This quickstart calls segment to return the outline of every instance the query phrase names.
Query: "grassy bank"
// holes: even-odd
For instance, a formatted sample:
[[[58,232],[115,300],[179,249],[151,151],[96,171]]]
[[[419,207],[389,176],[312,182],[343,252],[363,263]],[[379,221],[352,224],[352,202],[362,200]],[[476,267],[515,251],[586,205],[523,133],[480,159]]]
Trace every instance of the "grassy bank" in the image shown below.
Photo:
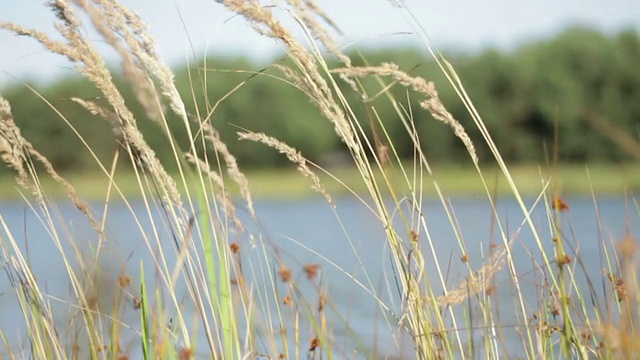
[[[556,186],[559,193],[567,196],[596,194],[600,196],[613,195],[617,196],[640,189],[640,167],[631,163],[624,165],[592,164],[560,164],[552,169],[531,164],[510,166],[509,170],[520,192],[525,196],[537,196],[542,190],[543,181],[549,181],[550,188]],[[267,169],[246,171],[252,196],[257,199],[293,199],[317,195],[310,186],[309,180],[301,176],[295,168],[273,170]],[[483,195],[485,191],[479,175],[473,167],[454,166],[441,164],[433,166],[434,177],[425,176],[422,182],[424,196],[437,197],[434,181],[448,197],[474,197]],[[328,192],[334,196],[349,195],[351,190],[358,194],[366,193],[366,187],[357,169],[345,167],[317,173]],[[99,174],[79,174],[68,174],[68,179],[82,197],[94,200],[104,200],[109,188],[109,178]],[[502,172],[497,167],[482,167],[482,173],[491,192],[499,194],[509,194],[510,190]],[[121,172],[116,174],[115,180],[125,197],[134,199],[142,194],[134,172]],[[6,176],[0,180],[0,198],[7,200],[15,200],[21,197],[18,187],[12,177]],[[66,190],[50,178],[42,178],[41,185],[51,197],[65,198]],[[393,188],[409,190],[398,167],[385,168]],[[229,188],[233,195],[238,195],[238,188],[232,184]],[[377,181],[383,181],[382,171],[377,171]],[[405,171],[411,176],[411,168],[405,164]],[[195,180],[188,187],[196,185]]]
[[[522,195],[537,196],[543,189],[543,183],[548,181],[551,190],[556,186],[558,193],[565,195],[589,195],[593,192],[600,195],[617,195],[640,188],[640,169],[636,164],[620,165],[594,164],[589,165],[567,164],[560,164],[551,170],[537,165],[520,165],[509,166],[509,171]],[[434,181],[448,197],[473,197],[485,194],[485,190],[479,174],[472,166],[465,167],[440,164],[433,166],[433,177],[423,173],[422,187],[424,196],[437,197]],[[271,197],[275,198],[304,196],[313,194],[308,181],[303,178],[294,170],[282,170],[278,171],[259,171],[247,173],[253,193],[256,197]],[[359,173],[354,167],[330,171],[331,176],[326,174],[319,175],[330,194],[346,194],[349,187],[359,194],[364,193],[366,189]],[[503,173],[496,167],[482,167],[482,174],[490,191],[495,191],[499,194],[509,194],[511,191]],[[388,174],[392,188],[411,192],[399,167],[387,167],[383,170]],[[405,165],[405,171],[409,178],[413,176],[412,168]],[[376,181],[383,182],[382,171],[377,171]]]

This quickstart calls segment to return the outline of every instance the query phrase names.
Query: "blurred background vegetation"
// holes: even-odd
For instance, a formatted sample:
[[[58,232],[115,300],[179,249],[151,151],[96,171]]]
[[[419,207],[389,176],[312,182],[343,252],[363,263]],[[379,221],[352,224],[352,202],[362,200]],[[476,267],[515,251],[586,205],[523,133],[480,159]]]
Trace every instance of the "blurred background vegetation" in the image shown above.
[[[602,124],[608,124],[618,132],[634,138],[638,138],[640,114],[640,41],[637,31],[629,30],[606,36],[587,28],[571,28],[552,39],[528,43],[508,52],[489,49],[479,53],[444,53],[448,60],[453,64],[504,157],[513,163],[539,163],[551,156],[557,126],[559,159],[566,163],[629,162],[634,155],[622,148]],[[223,140],[244,168],[275,167],[287,165],[287,159],[263,145],[238,140],[236,134],[241,128],[267,133],[295,147],[311,160],[326,165],[341,164],[346,149],[337,139],[329,122],[324,120],[305,95],[293,86],[267,75],[282,77],[274,67],[260,67],[246,59],[210,56],[206,60],[207,73],[202,72],[204,60],[176,70],[176,81],[190,112],[203,118],[207,116],[207,105],[212,106],[240,84],[244,84],[219,103],[211,118]],[[57,168],[64,171],[87,171],[95,166],[95,162],[78,137],[65,123],[53,108],[66,118],[86,140],[100,159],[109,162],[119,145],[104,133],[112,131],[108,123],[88,113],[69,99],[73,97],[91,98],[99,95],[92,85],[78,78],[65,78],[47,85],[16,83],[2,89],[3,94],[11,103],[16,120],[26,138],[51,159]],[[480,136],[460,101],[427,53],[412,49],[369,49],[348,53],[356,65],[393,62],[412,75],[434,81],[444,103],[453,115],[464,124],[472,139]],[[390,89],[411,115],[421,136],[423,149],[433,162],[464,163],[469,161],[466,150],[447,125],[435,120],[418,106],[420,98],[397,85]],[[394,108],[383,94],[372,102],[394,140],[396,149],[403,156],[411,158],[412,146]],[[156,125],[145,119],[143,110],[123,80],[120,88],[146,134],[147,139],[162,160],[172,156],[165,137]],[[361,102],[352,102],[357,116],[369,130],[366,105]],[[187,149],[187,137],[176,118],[176,139]],[[372,80],[364,83],[370,95],[379,93],[382,87]],[[480,161],[491,160],[486,148],[478,148]],[[348,86],[339,80],[346,93],[350,93]],[[0,167],[0,173],[8,172],[8,168]],[[46,101],[35,95],[33,88],[38,92]],[[251,72],[265,70],[253,77]]]

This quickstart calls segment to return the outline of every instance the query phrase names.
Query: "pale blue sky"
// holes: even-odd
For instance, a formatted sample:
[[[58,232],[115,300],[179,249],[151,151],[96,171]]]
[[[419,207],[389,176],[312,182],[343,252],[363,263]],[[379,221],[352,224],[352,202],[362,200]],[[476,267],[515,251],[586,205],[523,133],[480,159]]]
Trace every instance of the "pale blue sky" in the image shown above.
[[[486,0],[482,1],[464,0],[406,0],[405,2],[427,31],[433,43],[440,49],[458,49],[475,50],[490,46],[509,48],[529,39],[549,37],[568,26],[576,24],[588,25],[607,32],[612,32],[628,26],[640,31],[640,0]],[[254,33],[242,18],[235,17],[214,0],[121,0],[125,5],[137,10],[148,23],[157,41],[160,54],[170,64],[185,63],[187,58],[194,56],[189,47],[192,43],[196,55],[211,52],[227,54],[245,54],[257,59],[267,60],[277,54],[279,49],[277,44]],[[412,30],[400,11],[385,0],[316,0],[343,30],[346,37],[339,39],[341,45],[358,44],[369,46],[398,45],[415,41],[415,36],[406,33]],[[74,73],[69,64],[60,57],[48,54],[33,40],[14,36],[6,32],[0,32],[0,86],[14,77],[50,81],[54,76]],[[0,21],[9,21],[52,33],[52,16],[42,1],[28,0],[0,0]],[[98,39],[90,30],[89,36]],[[113,62],[111,55],[106,56]]]

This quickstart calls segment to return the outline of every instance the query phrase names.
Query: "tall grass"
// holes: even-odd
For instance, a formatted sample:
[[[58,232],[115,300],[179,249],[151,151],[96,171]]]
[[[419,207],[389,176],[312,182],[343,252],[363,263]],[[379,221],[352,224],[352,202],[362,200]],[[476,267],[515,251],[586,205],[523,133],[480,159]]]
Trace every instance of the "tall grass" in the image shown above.
[[[210,121],[218,106],[210,99],[177,92],[171,71],[158,55],[143,19],[114,0],[50,1],[58,34],[46,34],[11,23],[0,23],[0,28],[36,40],[49,51],[65,57],[101,92],[101,99],[73,98],[80,107],[110,123],[120,145],[110,162],[94,161],[109,183],[101,209],[93,209],[19,131],[7,101],[0,97],[0,149],[4,162],[13,169],[27,205],[49,231],[48,238],[62,261],[70,288],[69,298],[54,297],[33,273],[25,242],[14,237],[16,229],[0,215],[3,268],[22,312],[24,339],[19,343],[7,341],[7,327],[2,332],[7,358],[125,359],[137,356],[147,359],[276,359],[365,357],[442,358],[606,358],[633,357],[638,350],[638,291],[636,275],[636,243],[632,235],[608,243],[601,234],[602,264],[585,264],[567,232],[564,218],[569,206],[556,190],[552,164],[541,168],[539,196],[533,204],[523,199],[500,152],[452,66],[424,41],[474,121],[463,125],[448,112],[432,82],[411,75],[391,62],[355,67],[332,36],[335,26],[313,1],[290,0],[266,7],[255,1],[226,0],[221,3],[285,49],[293,66],[271,65],[278,78],[299,89],[335,129],[335,135],[345,144],[367,193],[351,192],[377,220],[391,255],[387,270],[392,277],[383,290],[374,282],[352,238],[339,251],[354,251],[361,277],[342,269],[325,253],[325,266],[335,266],[377,303],[382,321],[377,325],[393,334],[393,345],[381,352],[350,329],[348,318],[337,312],[331,301],[330,278],[324,278],[322,265],[295,263],[262,231],[245,176]],[[477,254],[462,235],[455,209],[436,180],[437,169],[429,162],[407,102],[392,95],[390,87],[404,87],[434,119],[449,127],[467,149],[469,160],[484,188],[483,199],[490,205],[496,241],[483,240],[486,253]],[[146,142],[135,118],[101,56],[82,29],[90,24],[120,57],[121,67],[148,119],[164,131],[178,172],[169,173]],[[144,249],[152,261],[126,266],[115,273],[103,260],[116,241],[108,236],[108,215],[114,200],[124,203],[144,240]],[[465,278],[450,279],[450,259],[436,251],[438,239],[423,211],[425,178],[435,188],[457,242]],[[342,224],[339,209],[317,174],[331,172],[307,160],[299,151],[267,134],[238,129],[239,140],[259,142],[277,150],[294,163]],[[478,142],[487,146],[522,213],[515,231],[498,215],[492,177],[485,174],[474,149]],[[57,202],[40,186],[43,176],[59,181],[78,211],[86,217],[93,230],[92,240],[80,239],[58,211]],[[400,120],[413,144],[414,156],[410,164],[400,158],[384,124]],[[122,156],[129,157],[140,191],[140,199],[129,198],[120,191],[118,175]],[[397,119],[380,119],[370,100],[384,96],[396,109]],[[176,115],[188,136],[188,147],[181,148],[169,123],[169,113]],[[420,39],[428,39],[425,32],[402,2],[389,5],[402,12]],[[534,207],[543,207],[547,216],[543,227],[529,216]],[[205,84],[210,68],[195,67],[189,76]],[[531,232],[536,244],[530,249],[517,241],[521,231]],[[524,255],[535,265],[531,276],[515,261]],[[371,95],[360,81],[374,78],[381,91]],[[339,85],[345,82],[360,101],[352,102]],[[367,107],[368,119],[356,119],[354,107]],[[512,293],[513,303],[499,302],[496,293]],[[465,128],[475,126],[483,137],[472,139]],[[76,131],[87,152],[92,152],[91,141]],[[196,107],[188,110],[181,96],[192,96]],[[60,302],[68,309],[67,320],[60,322]],[[593,278],[593,266],[603,266],[602,278]],[[499,316],[507,307],[515,315],[507,321]],[[329,67],[328,58],[340,59],[339,67]],[[294,28],[285,27],[282,16],[290,17]],[[232,187],[240,189],[238,198],[231,197]],[[52,113],[69,123],[52,105]],[[338,336],[335,327],[348,329]],[[390,178],[399,172],[402,182]],[[523,280],[534,276],[534,285]],[[132,202],[141,201],[143,211]]]

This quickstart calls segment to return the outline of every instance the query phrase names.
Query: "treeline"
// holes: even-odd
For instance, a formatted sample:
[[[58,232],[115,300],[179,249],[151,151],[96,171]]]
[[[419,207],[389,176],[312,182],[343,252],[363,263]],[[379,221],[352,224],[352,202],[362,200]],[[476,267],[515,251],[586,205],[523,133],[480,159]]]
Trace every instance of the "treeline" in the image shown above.
[[[640,39],[637,32],[629,29],[609,37],[585,28],[574,28],[564,32],[553,39],[531,43],[509,52],[490,50],[477,54],[444,54],[454,66],[504,157],[513,162],[538,162],[551,155],[555,145],[554,136],[558,134],[557,148],[560,160],[573,162],[622,161],[631,159],[609,134],[593,126],[593,120],[608,123],[636,138],[640,122]],[[242,58],[209,57],[204,73],[202,61],[188,68],[176,69],[176,82],[191,114],[203,118],[209,116],[224,141],[243,166],[277,166],[287,163],[284,157],[262,145],[237,140],[237,132],[243,129],[267,133],[295,147],[313,161],[329,162],[339,158],[346,150],[334,134],[333,126],[324,119],[301,90],[286,82],[274,66],[263,69]],[[61,170],[77,170],[95,166],[95,161],[75,132],[82,135],[98,158],[109,162],[118,146],[114,137],[105,135],[112,131],[108,123],[88,113],[69,99],[73,97],[98,98],[99,92],[85,80],[71,77],[46,87],[36,87],[43,100],[25,85],[17,84],[3,90],[3,94],[11,103],[16,120],[24,135]],[[378,50],[349,53],[355,66],[394,62],[411,75],[434,81],[444,103],[476,142],[481,161],[491,158],[463,105],[444,78],[437,66],[426,53],[414,49],[398,50]],[[389,89],[412,118],[421,137],[421,146],[432,161],[465,162],[469,158],[464,148],[448,126],[434,119],[419,107],[420,96],[396,84]],[[356,114],[371,137],[370,119],[372,106],[392,138],[396,149],[402,156],[409,157],[413,154],[412,144],[392,105],[384,94],[365,104],[336,76]],[[162,129],[145,119],[144,112],[126,82],[120,79],[120,89],[137,118],[146,138],[161,159],[171,164],[172,153]],[[187,150],[187,134],[178,120],[172,117],[175,138]],[[369,95],[379,94],[384,86],[374,79],[362,81]],[[279,64],[287,64],[287,60],[277,60]],[[74,131],[65,122],[72,124]]]

